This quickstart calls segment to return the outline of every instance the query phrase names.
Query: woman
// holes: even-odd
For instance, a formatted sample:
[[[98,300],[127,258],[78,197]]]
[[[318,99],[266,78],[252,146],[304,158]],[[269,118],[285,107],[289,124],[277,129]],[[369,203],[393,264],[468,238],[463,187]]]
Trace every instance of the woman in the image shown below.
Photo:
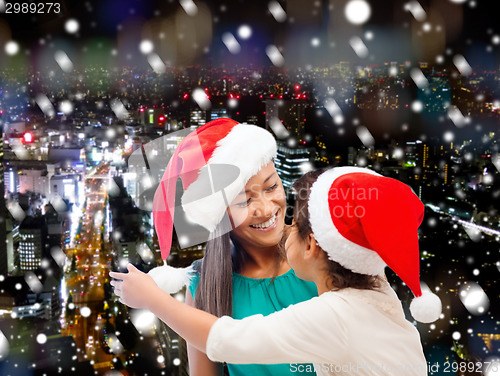
[[[317,172],[308,173],[294,185],[297,195],[293,228],[286,242],[287,259],[299,276],[315,282],[320,296],[264,317],[257,315],[240,320],[227,317],[219,318],[186,306],[169,296],[159,301],[153,300],[158,288],[150,278],[130,265],[128,274],[112,274],[111,277],[122,278],[123,282],[113,283],[124,303],[136,307],[147,307],[171,327],[212,359],[246,363],[258,360],[265,363],[314,361],[318,375],[395,375],[420,376],[427,375],[427,366],[417,329],[406,319],[399,300],[383,275],[384,266],[388,265],[402,278],[416,296],[410,307],[413,317],[423,323],[437,320],[441,312],[441,302],[437,296],[429,292],[421,293],[419,281],[418,229],[423,217],[424,206],[409,187],[396,180],[383,177],[367,169],[355,168],[336,168],[321,174]],[[145,296],[134,291],[139,284],[147,291]],[[301,370],[301,366],[292,364],[292,369]]]
[[[169,163],[154,199],[154,220],[164,261],[168,256],[173,231],[177,177],[181,178],[183,184],[182,207],[189,220],[204,227],[210,234],[203,260],[195,263],[195,271],[186,298],[186,303],[219,317],[226,315],[239,319],[258,313],[266,315],[318,295],[314,284],[298,279],[278,250],[278,245],[283,235],[286,205],[284,189],[273,163],[276,152],[276,141],[268,131],[253,125],[241,124],[229,119],[219,119],[206,124],[190,134],[180,143]],[[210,362],[205,354],[195,349],[188,343],[190,374],[208,376],[220,374],[222,364]],[[291,375],[290,365],[228,365],[229,375]]]

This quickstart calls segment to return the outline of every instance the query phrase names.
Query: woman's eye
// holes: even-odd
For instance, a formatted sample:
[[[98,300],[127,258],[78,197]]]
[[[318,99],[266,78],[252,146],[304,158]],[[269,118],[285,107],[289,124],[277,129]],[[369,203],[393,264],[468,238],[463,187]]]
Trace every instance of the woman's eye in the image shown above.
[[[271,191],[277,188],[278,184],[276,182],[274,185],[266,189],[266,191]]]
[[[244,207],[248,206],[249,202],[250,204],[251,199],[250,197],[247,201],[236,204],[236,206],[240,207]]]

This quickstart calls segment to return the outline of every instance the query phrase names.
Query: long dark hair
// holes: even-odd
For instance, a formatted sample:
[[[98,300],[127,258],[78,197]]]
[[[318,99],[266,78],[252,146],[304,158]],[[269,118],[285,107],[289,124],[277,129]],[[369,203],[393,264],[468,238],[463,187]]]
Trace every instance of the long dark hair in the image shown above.
[[[295,196],[294,221],[298,231],[299,236],[304,239],[313,232],[310,224],[309,217],[308,202],[312,185],[325,170],[322,169],[310,171],[296,181],[292,186]],[[329,259],[326,252],[323,252],[324,256],[327,261],[327,265],[329,277],[330,288],[338,290],[343,289],[348,287],[360,289],[376,289],[380,288],[380,277],[357,273],[345,268],[338,263]]]
[[[200,277],[195,297],[195,307],[201,309],[214,315],[220,317],[224,315],[230,315],[232,310],[232,295],[233,289],[232,278],[233,264],[230,249],[230,237],[229,233],[219,235],[220,230],[219,225],[215,231],[215,237],[207,242],[204,257],[201,264]]]
[[[232,314],[232,302],[233,290],[232,275],[233,271],[238,272],[244,262],[246,253],[243,249],[235,240],[231,239],[230,233],[223,230],[223,226],[219,224],[212,235],[212,239],[207,242],[204,257],[201,261],[200,276],[195,298],[195,307],[219,317]]]

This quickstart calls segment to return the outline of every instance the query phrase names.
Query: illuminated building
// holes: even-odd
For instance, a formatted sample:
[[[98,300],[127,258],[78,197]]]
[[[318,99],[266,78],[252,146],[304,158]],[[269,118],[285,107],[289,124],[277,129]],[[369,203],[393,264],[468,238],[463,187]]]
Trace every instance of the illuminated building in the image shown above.
[[[47,197],[49,194],[49,182],[46,168],[40,169],[24,169],[20,170],[17,176],[19,184],[19,188],[16,192],[22,193],[31,192],[38,193],[42,195]]]
[[[8,162],[4,168],[3,178],[4,176],[4,192],[13,193],[19,192],[20,190],[19,183],[19,179],[18,172],[17,168],[10,166],[8,166]]]
[[[204,125],[206,122],[206,118],[207,116],[206,111],[202,110],[192,110],[190,113],[190,125],[198,127]]]
[[[165,113],[165,109],[157,107],[149,108],[139,107],[139,119],[140,123],[148,128],[155,127],[165,127],[165,124],[168,122]]]
[[[45,222],[42,217],[26,217],[19,227],[19,240],[18,255],[19,269],[21,273],[28,271],[34,270],[40,267],[45,244],[46,233]]]
[[[4,167],[3,144],[3,129],[2,120],[0,117],[0,275],[6,275],[8,270],[8,264],[6,246],[6,208],[4,192]]]
[[[51,195],[56,195],[64,199],[66,199],[71,203],[77,203],[79,198],[80,191],[79,187],[81,179],[81,176],[76,174],[70,174],[66,175],[55,175],[51,177],[50,183],[51,187],[50,191]]]
[[[228,113],[226,109],[222,108],[220,109],[215,109],[211,110],[210,115],[210,121],[215,120],[221,118],[226,118],[228,117]]]
[[[286,128],[299,139],[303,138],[305,125],[305,110],[311,106],[308,100],[296,99],[294,100],[265,100],[266,122],[266,128],[269,130],[270,121],[275,118],[280,119]]]
[[[291,186],[293,182],[303,175],[304,172],[308,170],[312,166],[311,162],[312,154],[310,149],[302,147],[290,148],[278,142],[278,150],[275,162],[276,169],[283,183],[283,185],[287,190]]]
[[[24,304],[13,307],[12,311],[15,315],[17,319],[20,319],[28,317],[33,317],[48,320],[55,320],[60,314],[61,310],[58,292],[55,290],[49,291],[45,286],[44,291],[37,294],[33,293],[26,294],[26,300]]]

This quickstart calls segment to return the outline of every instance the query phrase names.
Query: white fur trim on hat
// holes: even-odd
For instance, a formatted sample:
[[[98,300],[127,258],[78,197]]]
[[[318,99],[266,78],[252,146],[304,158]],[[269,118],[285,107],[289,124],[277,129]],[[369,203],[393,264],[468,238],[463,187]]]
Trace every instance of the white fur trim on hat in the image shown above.
[[[184,268],[176,268],[169,266],[165,259],[164,265],[151,269],[148,273],[153,279],[158,286],[164,291],[170,294],[176,293],[180,290],[185,286],[190,284],[191,278],[193,278],[195,273],[193,266],[191,266]]]
[[[424,323],[430,323],[436,321],[440,316],[442,312],[442,304],[440,298],[436,295],[428,291],[424,291],[420,297],[414,298],[410,304],[410,310],[411,314],[415,320]]]
[[[378,275],[382,273],[386,265],[380,256],[374,251],[354,243],[342,236],[334,225],[329,209],[328,200],[329,191],[333,182],[338,178],[343,175],[351,173],[364,173],[381,176],[371,170],[357,167],[337,167],[322,173],[318,178],[316,182],[312,185],[308,205],[309,217],[313,233],[320,246],[327,254],[329,259],[338,263],[344,267],[354,272],[369,275]]]
[[[244,188],[249,179],[257,173],[276,156],[277,150],[276,141],[270,132],[257,126],[248,124],[236,124],[225,137],[217,142],[217,147],[208,161],[207,165],[225,164],[235,166],[240,170],[239,177],[231,184],[224,188],[224,196],[221,191],[206,196],[206,182],[211,181],[210,177],[211,171],[207,166],[201,167],[198,178],[185,191],[182,197],[182,205],[188,219],[204,227],[210,231],[214,230],[223,217],[228,206],[233,200]]]

